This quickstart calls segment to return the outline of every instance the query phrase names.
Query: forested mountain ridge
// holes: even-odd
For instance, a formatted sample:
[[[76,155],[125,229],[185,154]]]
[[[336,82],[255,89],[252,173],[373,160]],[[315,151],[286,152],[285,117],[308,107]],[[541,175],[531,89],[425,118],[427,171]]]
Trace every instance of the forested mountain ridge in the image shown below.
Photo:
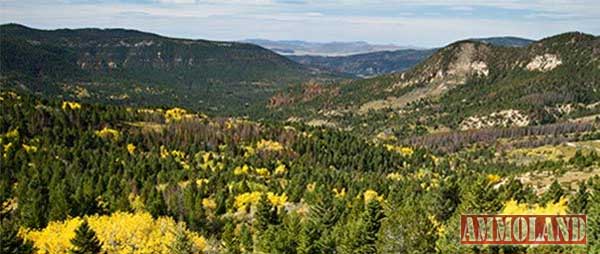
[[[600,61],[600,38],[580,33],[566,33],[538,41],[526,47],[502,47],[470,40],[455,42],[439,50],[426,60],[407,71],[373,78],[341,83],[335,86],[323,87],[322,96],[314,96],[307,100],[303,94],[304,88],[277,96],[288,98],[287,102],[273,108],[276,115],[291,119],[346,128],[353,128],[372,135],[381,134],[398,138],[452,130],[476,129],[490,127],[518,127],[558,122],[586,117],[591,121],[600,111]],[[325,96],[333,91],[336,96]]]
[[[268,98],[272,92],[293,83],[327,76],[314,69],[307,68],[261,47],[245,43],[176,39],[132,30],[118,29],[80,29],[38,30],[15,24],[0,25],[2,59],[2,81],[4,85],[22,88],[47,95],[59,96],[81,100],[98,101],[131,105],[182,105],[197,109],[217,109],[232,112],[244,109],[243,104],[252,104],[259,100]]]

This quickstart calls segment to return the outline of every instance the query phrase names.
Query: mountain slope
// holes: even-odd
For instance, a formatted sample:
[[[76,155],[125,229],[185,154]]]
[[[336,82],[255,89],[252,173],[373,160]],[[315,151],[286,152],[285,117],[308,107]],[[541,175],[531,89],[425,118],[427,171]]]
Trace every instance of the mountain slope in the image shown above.
[[[309,122],[356,129],[367,134],[377,134],[386,133],[399,138],[443,131],[492,127],[528,126],[578,119],[585,116],[593,116],[600,113],[600,38],[580,33],[566,33],[538,41],[526,47],[501,47],[475,41],[462,41],[451,44],[439,50],[426,60],[409,71],[362,80],[341,83],[332,87],[323,87],[321,94],[328,95],[328,91],[335,92],[335,96],[315,96],[307,100],[297,90],[285,95],[291,103],[277,107],[276,115],[293,119],[302,119]]]
[[[369,53],[335,57],[302,55],[303,56],[292,55],[286,56],[296,62],[325,70],[330,70],[338,72],[352,74],[358,76],[365,77],[378,75],[407,70],[432,54],[436,50],[430,49],[419,50],[415,49],[404,49],[406,50],[384,51]]]
[[[19,25],[9,24],[0,26],[2,57],[2,77],[5,84],[14,85],[38,92],[97,101],[102,101],[125,104],[177,104],[198,109],[232,109],[267,97],[274,91],[292,83],[320,77],[320,73],[316,72],[265,49],[251,44],[241,43],[175,39],[137,31],[120,29],[63,29],[48,31],[33,29]]]
[[[355,75],[361,77],[367,77],[407,70],[411,68],[434,53],[436,49],[400,49],[402,50],[384,51],[380,51],[368,53],[343,56],[327,56],[305,55],[287,55],[287,57],[299,63],[315,67],[324,70],[328,70]],[[472,40],[496,46],[511,47],[523,47],[532,43],[532,40],[515,37],[491,37],[489,38],[470,39]]]

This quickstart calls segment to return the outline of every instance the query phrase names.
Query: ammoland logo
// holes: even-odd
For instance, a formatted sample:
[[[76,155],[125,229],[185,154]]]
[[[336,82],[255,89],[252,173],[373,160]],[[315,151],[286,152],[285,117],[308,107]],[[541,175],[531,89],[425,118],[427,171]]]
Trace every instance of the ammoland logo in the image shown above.
[[[461,215],[460,234],[461,240],[461,244],[470,245],[575,245],[583,245],[587,244],[587,215]]]

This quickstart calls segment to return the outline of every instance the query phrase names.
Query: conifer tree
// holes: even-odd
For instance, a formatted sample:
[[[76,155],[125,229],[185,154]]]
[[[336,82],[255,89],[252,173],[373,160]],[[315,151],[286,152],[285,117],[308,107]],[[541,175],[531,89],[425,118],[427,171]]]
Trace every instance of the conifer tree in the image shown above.
[[[429,253],[434,252],[434,246],[433,244],[436,240],[436,229],[427,214],[427,208],[421,202],[414,200],[409,200],[401,206],[388,209],[386,211],[387,216],[382,221],[381,229],[379,233],[378,244],[377,246],[380,253]],[[418,214],[418,218],[414,217]]]
[[[593,254],[600,254],[600,183],[597,179],[593,186],[593,191],[590,198],[588,205],[587,215],[588,241],[588,253]]]
[[[496,212],[502,207],[502,203],[499,199],[499,194],[498,190],[493,188],[492,184],[484,177],[480,177],[475,179],[474,183],[469,185],[466,189],[464,196],[463,195],[461,204],[466,211],[470,213],[491,213]]]
[[[348,232],[342,236],[342,242],[339,248],[341,253],[350,253],[373,254],[378,252],[376,243],[378,239],[378,233],[381,226],[381,221],[384,217],[382,206],[377,200],[371,200],[366,206],[365,210],[361,213],[356,221],[350,219],[346,226]]]
[[[325,226],[327,209],[326,204],[328,202],[324,201],[327,198],[324,196],[318,200],[316,204],[310,207],[310,212],[308,216],[302,226],[302,229],[299,236],[299,240],[298,253],[303,254],[307,254],[320,253],[322,252],[318,246],[317,242],[320,238]]]
[[[85,219],[81,225],[77,228],[75,232],[75,237],[71,241],[73,247],[70,251],[71,254],[95,254],[102,253],[101,244],[97,237],[95,233],[89,226],[89,225]]]
[[[150,213],[154,216],[162,216],[167,215],[167,206],[162,194],[158,189],[154,187],[153,186],[149,192],[148,197],[146,201],[146,207]]]
[[[191,240],[186,233],[185,229],[185,225],[181,222],[177,225],[175,232],[174,231],[175,236],[174,240],[169,247],[171,251],[172,254],[190,254],[199,253],[194,246]]]
[[[563,196],[564,195],[564,191],[561,186],[556,179],[550,186],[548,190],[542,195],[541,200],[540,200],[542,204],[546,204],[549,202],[555,203],[559,201]]]
[[[19,208],[21,219],[26,227],[37,228],[45,226],[47,222],[48,201],[47,188],[43,185],[43,181],[37,172],[29,181],[22,181],[29,184],[24,185],[26,189],[22,191],[23,195],[19,199]]]
[[[588,204],[589,194],[587,188],[587,186],[584,181],[580,183],[578,191],[574,195],[569,201],[568,206],[569,209],[569,213],[584,214],[586,214]]]
[[[235,234],[235,225],[232,221],[228,221],[224,226],[224,230],[221,236],[221,243],[225,253],[232,254],[236,254],[241,253],[239,246],[239,241]]]
[[[1,221],[0,230],[0,253],[5,254],[26,254],[33,253],[34,251],[33,243],[25,240],[18,235],[18,230],[16,226],[12,223],[5,219]]]
[[[58,179],[56,174],[52,179],[49,192],[49,202],[50,206],[48,218],[52,221],[57,220],[62,220],[66,219],[69,214],[70,210],[69,203],[67,195],[68,191],[66,184],[62,181]]]
[[[241,251],[245,253],[251,253],[253,250],[253,243],[252,234],[249,227],[244,223],[241,227],[240,234],[240,243]]]
[[[375,244],[377,240],[377,236],[381,225],[381,221],[384,217],[383,209],[379,201],[371,200],[367,205],[366,211],[362,215],[361,220],[363,224],[363,232],[359,240],[361,242],[360,253],[377,253],[377,249]]]
[[[317,203],[310,207],[310,212],[304,223],[303,222],[299,236],[299,240],[298,253],[315,253],[332,252],[334,247],[332,247],[333,237],[330,235],[333,227],[338,221],[340,217],[340,209],[343,209],[344,203],[333,199],[332,195],[322,195],[317,198]]]
[[[255,217],[253,224],[254,229],[258,232],[263,232],[267,229],[270,224],[276,224],[276,213],[274,213],[272,204],[269,201],[266,194],[263,194],[260,199],[256,206],[256,210]]]

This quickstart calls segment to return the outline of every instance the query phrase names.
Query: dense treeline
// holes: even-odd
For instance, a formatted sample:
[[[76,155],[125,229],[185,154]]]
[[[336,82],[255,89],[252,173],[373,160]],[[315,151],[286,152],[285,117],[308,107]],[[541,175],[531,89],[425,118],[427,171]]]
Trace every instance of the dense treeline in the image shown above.
[[[143,224],[151,233],[154,224],[175,229],[175,220],[185,225],[169,235],[171,244],[157,253],[194,253],[200,251],[207,253],[507,253],[538,253],[542,251],[598,251],[600,244],[598,233],[600,202],[600,181],[598,177],[583,180],[578,192],[570,192],[559,184],[539,196],[532,185],[525,185],[516,179],[519,167],[511,164],[454,155],[435,155],[426,150],[378,144],[348,132],[279,123],[256,122],[232,118],[213,118],[179,109],[140,109],[42,100],[28,95],[2,92],[0,112],[1,156],[0,198],[3,235],[17,236],[1,243],[18,247],[19,253],[28,253],[32,246],[43,254],[54,237],[74,237],[64,245],[73,251],[98,249],[99,238],[103,252],[124,253],[107,242],[107,223],[128,228]],[[525,205],[556,207],[556,212],[588,212],[590,232],[588,247],[465,247],[458,244],[458,219],[461,213],[485,212],[490,213],[503,212],[510,206],[525,207],[523,211],[531,211]],[[599,166],[592,155],[579,154],[571,163],[591,167]]]

